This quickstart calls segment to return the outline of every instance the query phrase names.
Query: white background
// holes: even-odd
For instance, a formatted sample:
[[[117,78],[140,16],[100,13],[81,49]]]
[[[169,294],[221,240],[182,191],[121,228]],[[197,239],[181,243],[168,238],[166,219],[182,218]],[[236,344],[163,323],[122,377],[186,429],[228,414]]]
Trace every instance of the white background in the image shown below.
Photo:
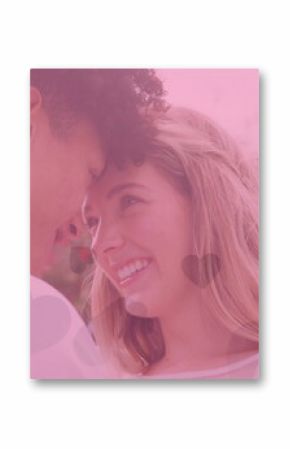
[[[287,2],[229,1],[192,1],[164,2],[150,1],[52,1],[42,2],[10,2],[0,7],[1,77],[0,89],[1,123],[1,296],[0,331],[1,353],[1,422],[0,444],[4,449],[21,447],[38,448],[134,447],[141,448],[227,448],[290,447],[289,424],[289,385],[290,381],[289,338],[290,297],[289,292],[289,171],[290,85],[289,54],[289,15],[286,9]],[[28,89],[29,67],[50,67],[146,66],[155,67],[258,67],[261,72],[261,326],[262,379],[257,383],[227,382],[150,382],[146,383],[76,382],[43,383],[29,380],[29,292],[28,288],[29,224],[28,218],[29,184],[29,162]]]

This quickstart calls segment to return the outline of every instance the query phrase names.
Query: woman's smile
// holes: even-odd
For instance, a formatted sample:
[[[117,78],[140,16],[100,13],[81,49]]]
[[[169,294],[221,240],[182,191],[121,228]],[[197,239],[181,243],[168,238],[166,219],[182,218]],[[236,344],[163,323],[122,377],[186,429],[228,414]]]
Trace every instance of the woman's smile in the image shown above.
[[[144,272],[148,268],[152,261],[152,259],[144,258],[138,258],[140,259],[135,259],[124,264],[123,267],[117,270],[117,276],[119,281],[119,285],[122,286],[126,286],[134,280],[138,279]]]

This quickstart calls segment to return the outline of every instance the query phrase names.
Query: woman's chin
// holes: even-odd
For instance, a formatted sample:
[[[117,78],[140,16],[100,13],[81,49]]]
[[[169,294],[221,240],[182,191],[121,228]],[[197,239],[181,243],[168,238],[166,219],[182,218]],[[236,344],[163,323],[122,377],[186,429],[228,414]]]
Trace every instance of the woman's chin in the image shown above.
[[[128,313],[135,316],[142,317],[149,317],[150,315],[145,303],[136,297],[125,298],[125,307]]]
[[[125,305],[126,311],[130,314],[134,316],[146,318],[155,318],[156,316],[156,310],[154,310],[154,307],[150,307],[149,303],[144,296],[145,295],[136,295],[138,294],[125,298]]]

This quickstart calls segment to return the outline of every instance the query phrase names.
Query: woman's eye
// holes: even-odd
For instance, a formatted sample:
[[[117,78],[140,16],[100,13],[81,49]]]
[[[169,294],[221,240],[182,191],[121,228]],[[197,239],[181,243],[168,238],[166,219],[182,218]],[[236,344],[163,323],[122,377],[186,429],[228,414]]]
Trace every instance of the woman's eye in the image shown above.
[[[121,198],[121,205],[122,209],[125,209],[135,204],[140,202],[140,199],[136,197],[129,195],[127,195]]]

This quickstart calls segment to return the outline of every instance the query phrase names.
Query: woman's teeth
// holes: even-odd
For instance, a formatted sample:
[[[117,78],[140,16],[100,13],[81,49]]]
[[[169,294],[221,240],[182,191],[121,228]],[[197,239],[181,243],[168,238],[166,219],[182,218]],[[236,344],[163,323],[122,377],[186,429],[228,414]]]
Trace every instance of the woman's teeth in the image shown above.
[[[117,272],[120,281],[124,281],[126,279],[130,277],[135,273],[141,271],[147,267],[149,265],[150,261],[146,259],[141,259],[133,262],[125,266]]]

